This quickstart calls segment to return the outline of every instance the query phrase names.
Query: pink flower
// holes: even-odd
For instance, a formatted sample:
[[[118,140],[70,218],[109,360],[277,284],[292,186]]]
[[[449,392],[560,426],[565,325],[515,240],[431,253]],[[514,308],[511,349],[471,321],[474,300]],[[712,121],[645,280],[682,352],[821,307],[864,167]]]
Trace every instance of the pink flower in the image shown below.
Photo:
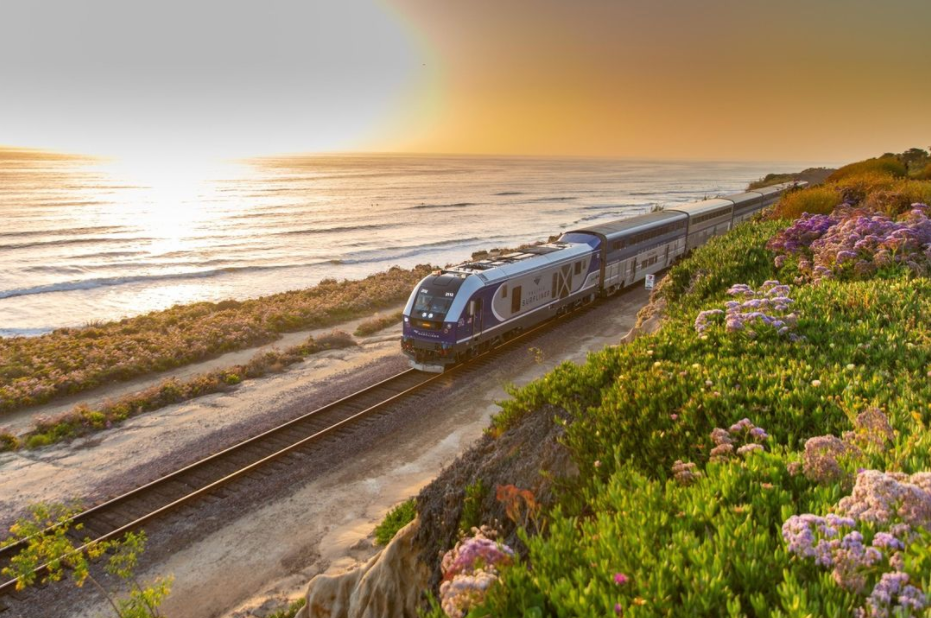
[[[628,583],[629,579],[627,575],[623,573],[619,572],[614,574],[614,580],[615,584],[619,585],[623,585]]]

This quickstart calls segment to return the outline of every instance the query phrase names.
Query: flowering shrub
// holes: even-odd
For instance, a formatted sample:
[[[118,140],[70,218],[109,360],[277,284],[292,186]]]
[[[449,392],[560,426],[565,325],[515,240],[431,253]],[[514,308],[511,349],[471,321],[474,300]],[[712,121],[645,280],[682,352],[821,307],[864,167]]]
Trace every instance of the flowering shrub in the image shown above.
[[[925,595],[920,589],[921,581],[905,571],[905,555],[911,542],[921,538],[914,529],[931,529],[931,473],[924,472],[911,475],[867,470],[859,474],[852,494],[842,499],[835,508],[840,515],[817,516],[809,514],[793,515],[783,524],[782,533],[790,553],[803,558],[812,558],[818,566],[832,569],[832,577],[839,586],[859,594],[871,589],[865,606],[857,610],[857,616],[915,616],[928,605]],[[861,525],[873,539],[867,543],[862,532],[856,528]]]
[[[730,426],[730,429],[715,428],[710,435],[714,447],[710,450],[710,461],[727,461],[733,455],[747,455],[765,450],[761,443],[769,437],[765,430],[755,426],[749,419],[745,418]]]
[[[864,279],[874,276],[878,272],[891,269],[906,269],[914,274],[925,275],[931,272],[931,221],[928,217],[928,207],[923,204],[913,204],[912,210],[895,222],[887,216],[851,209],[841,209],[831,215],[805,215],[772,239],[767,246],[778,254],[775,260],[776,267],[782,267],[787,257],[792,256],[797,260],[797,267],[802,276],[817,281],[825,278]]]
[[[786,312],[795,301],[787,296],[790,292],[790,287],[772,279],[764,282],[758,292],[745,284],[736,284],[727,291],[729,295],[744,299],[725,302],[726,310],[713,309],[700,312],[694,323],[694,329],[702,335],[711,325],[716,316],[723,315],[727,332],[743,331],[748,337],[756,337],[760,328],[773,331],[779,335],[786,335],[793,340],[798,340],[797,336],[790,332],[797,322],[797,314]]]
[[[499,567],[511,564],[514,558],[514,552],[508,546],[495,541],[495,532],[484,525],[481,529],[473,528],[473,535],[461,541],[451,550],[444,555],[442,561],[443,582],[440,587],[440,595],[442,610],[451,618],[462,618],[474,607],[482,602],[491,585],[499,580]]]
[[[39,337],[0,338],[0,412],[42,403],[63,395],[77,393],[112,381],[124,381],[137,376],[178,367],[228,352],[274,341],[284,332],[321,327],[363,316],[406,300],[412,288],[433,267],[421,265],[409,270],[396,267],[357,281],[323,280],[315,287],[243,301],[204,302],[181,306],[115,322],[83,328],[64,328]]]
[[[926,328],[931,319],[931,282],[926,278],[832,279],[817,285],[792,286],[792,308],[799,316],[793,332],[805,337],[805,345],[785,345],[783,337],[737,337],[725,330],[724,302],[746,300],[726,293],[738,281],[755,291],[777,274],[767,242],[784,225],[773,221],[739,226],[718,243],[711,241],[673,269],[658,293],[666,302],[666,318],[659,332],[589,355],[585,364],[562,364],[546,376],[512,392],[493,422],[500,433],[527,415],[558,405],[570,416],[564,440],[579,470],[554,512],[545,513],[546,534],[528,538],[528,558],[506,569],[474,615],[529,615],[528,606],[543,615],[623,616],[838,616],[899,614],[931,584],[931,551],[925,547],[930,534],[911,527],[919,537],[906,539],[894,525],[862,520],[857,504],[884,504],[861,490],[856,468],[899,470],[909,478],[897,482],[922,488],[922,471],[931,470],[931,351]],[[779,529],[792,516],[814,513],[855,521],[828,539],[812,524],[812,542],[838,540],[830,567],[790,551]],[[845,454],[827,459],[839,465],[833,476],[827,468],[820,483],[804,474],[806,442],[829,433]],[[718,325],[696,333],[696,313],[712,309],[723,311],[708,320]],[[839,563],[845,582],[865,576],[861,592],[839,585],[831,575]],[[905,510],[893,508],[897,521],[923,512],[916,501]],[[873,549],[882,556],[866,571],[844,567],[877,559]],[[809,455],[809,473],[816,474],[816,440]],[[757,425],[765,428],[766,439],[749,437]],[[622,586],[614,582],[616,572],[628,578]]]

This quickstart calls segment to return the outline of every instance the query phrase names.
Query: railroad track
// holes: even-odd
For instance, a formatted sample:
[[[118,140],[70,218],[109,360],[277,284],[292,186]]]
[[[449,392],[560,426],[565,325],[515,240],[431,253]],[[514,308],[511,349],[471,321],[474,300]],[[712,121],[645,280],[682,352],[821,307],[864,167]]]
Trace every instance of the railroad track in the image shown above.
[[[71,535],[78,545],[87,537],[96,542],[113,539],[195,501],[222,493],[226,485],[250,475],[282,472],[290,465],[287,460],[327,437],[335,436],[360,420],[391,409],[393,405],[446,388],[455,380],[481,371],[503,352],[538,337],[563,322],[581,317],[602,301],[599,300],[569,314],[555,318],[524,332],[460,365],[442,374],[427,374],[411,369],[405,371],[195,462],[167,475],[87,509],[72,517],[72,524],[82,524],[82,530]],[[3,597],[15,594],[16,579],[0,579],[0,614],[8,609]],[[10,559],[24,547],[23,542],[0,549],[0,570],[10,564]]]

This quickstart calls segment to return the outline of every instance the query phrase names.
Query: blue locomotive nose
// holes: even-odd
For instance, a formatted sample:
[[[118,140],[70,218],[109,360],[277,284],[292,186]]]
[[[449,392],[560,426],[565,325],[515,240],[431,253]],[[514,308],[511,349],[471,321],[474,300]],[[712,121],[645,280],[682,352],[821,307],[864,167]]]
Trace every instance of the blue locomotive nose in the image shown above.
[[[462,277],[440,273],[426,277],[414,291],[404,312],[403,325],[402,349],[419,368],[434,371],[441,371],[444,365],[455,362],[455,349],[457,341],[458,327],[457,323],[459,310],[454,307],[456,298],[463,281]]]

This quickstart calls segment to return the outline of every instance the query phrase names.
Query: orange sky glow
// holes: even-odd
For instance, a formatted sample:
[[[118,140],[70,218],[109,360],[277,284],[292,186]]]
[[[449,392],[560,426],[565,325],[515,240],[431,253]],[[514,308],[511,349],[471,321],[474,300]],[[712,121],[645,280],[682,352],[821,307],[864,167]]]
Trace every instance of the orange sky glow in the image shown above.
[[[324,6],[286,0],[268,5],[212,0],[194,7],[171,0],[158,6],[97,0],[80,5],[39,0],[16,5],[0,27],[0,75],[7,90],[0,104],[0,143],[133,158],[236,157],[293,152],[354,151],[841,162],[931,144],[930,81],[931,45],[926,45],[931,3],[915,0],[880,3],[864,0],[787,0],[777,3],[749,1],[528,0],[453,2],[426,0],[351,0]]]

